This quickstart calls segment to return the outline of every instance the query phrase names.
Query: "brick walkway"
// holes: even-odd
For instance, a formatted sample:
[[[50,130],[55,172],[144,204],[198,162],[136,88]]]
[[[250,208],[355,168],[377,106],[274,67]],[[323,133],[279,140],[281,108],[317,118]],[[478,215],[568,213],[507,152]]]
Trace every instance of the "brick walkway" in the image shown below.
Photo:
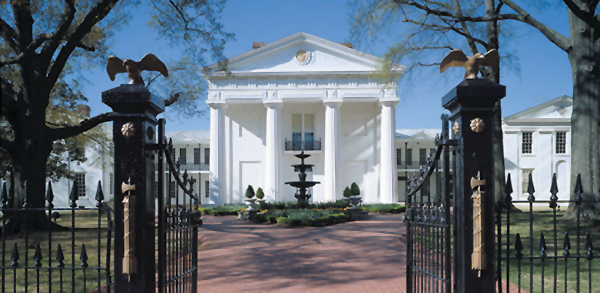
[[[401,221],[401,215],[379,215],[375,214],[365,221],[353,222],[320,228],[283,228],[272,225],[251,224],[237,220],[234,216],[221,217],[203,216],[204,224],[199,230],[202,243],[199,255],[199,292],[345,292],[405,292],[405,237],[400,238],[406,231],[405,226]]]

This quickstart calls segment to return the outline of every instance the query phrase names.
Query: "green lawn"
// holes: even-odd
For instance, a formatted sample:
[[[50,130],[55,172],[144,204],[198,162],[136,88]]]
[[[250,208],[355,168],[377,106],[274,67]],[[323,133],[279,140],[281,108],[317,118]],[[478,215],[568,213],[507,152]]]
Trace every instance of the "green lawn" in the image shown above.
[[[589,222],[582,222],[580,228],[580,251],[579,255],[583,256],[578,262],[576,258],[577,252],[577,226],[575,221],[567,221],[560,218],[565,212],[557,212],[557,246],[554,241],[553,211],[533,211],[532,218],[533,242],[531,242],[530,229],[530,213],[510,213],[510,249],[507,253],[511,256],[516,256],[515,248],[516,234],[520,234],[523,247],[522,253],[524,257],[533,256],[540,256],[539,241],[543,231],[546,244],[546,260],[534,259],[532,263],[529,259],[521,259],[520,264],[521,269],[519,275],[519,260],[513,258],[510,262],[509,281],[525,290],[530,291],[530,284],[533,284],[531,292],[554,292],[554,272],[556,263],[556,292],[600,292],[600,258],[595,258],[590,261],[586,258],[585,239],[586,232],[590,231],[594,249],[593,253],[596,257],[600,255],[600,225]],[[431,249],[441,250],[438,246],[441,242],[436,237],[434,231],[423,230],[415,236],[415,241]],[[569,231],[571,257],[567,260],[552,258],[557,255],[562,258],[564,250],[563,245],[566,231]],[[502,223],[502,253],[506,257],[506,214],[503,214]],[[506,280],[507,264],[504,260],[502,264],[502,278]],[[580,272],[579,283],[579,290],[577,290],[577,268]],[[533,244],[533,249],[530,254],[530,244]],[[567,288],[565,291],[565,279]],[[590,291],[590,279],[592,290]],[[506,293],[506,287],[502,290]]]
[[[6,236],[6,247],[0,247],[0,250],[5,249],[4,253],[5,259],[4,266],[11,266],[11,257],[14,244],[18,245],[19,259],[17,270],[9,269],[4,269],[4,280],[1,279],[3,273],[0,268],[0,291],[13,292],[25,292],[25,285],[30,292],[49,292],[52,285],[52,292],[61,292],[60,279],[62,274],[62,289],[66,292],[70,292],[73,287],[72,276],[74,275],[75,292],[88,292],[98,286],[98,270],[89,268],[106,267],[107,249],[107,219],[104,213],[101,218],[101,240],[99,249],[98,242],[98,211],[75,211],[75,246],[72,246],[71,237],[71,231],[59,232],[52,232],[52,250],[49,254],[48,232],[40,232],[30,233],[27,252],[27,267],[34,267],[35,245],[39,242],[42,256],[41,269],[27,269],[27,282],[25,281],[26,249],[24,234]],[[65,266],[62,270],[56,267],[57,244],[61,244]],[[62,212],[62,217],[57,220],[58,224],[67,227],[71,227],[71,212]],[[88,270],[82,270],[80,260],[82,244],[86,246]],[[100,285],[106,284],[106,271],[100,271]],[[51,269],[52,282],[49,282],[49,265]],[[114,274],[111,259],[111,276]],[[71,269],[74,261],[75,271]],[[39,291],[38,290],[38,271],[39,273]],[[99,262],[98,253],[100,253],[100,264]],[[75,253],[73,258],[73,247]]]
[[[516,256],[515,244],[516,234],[519,233],[524,247],[522,251],[524,257],[531,256],[540,256],[540,235],[543,231],[546,244],[546,252],[547,256],[546,260],[536,259],[532,262],[528,259],[520,259],[521,269],[520,276],[518,271],[519,260],[511,260],[509,281],[518,285],[529,292],[531,282],[533,286],[532,292],[542,292],[542,282],[544,292],[554,292],[555,264],[557,280],[556,288],[557,292],[600,292],[600,258],[590,260],[586,259],[585,238],[586,232],[591,232],[591,237],[594,248],[593,252],[595,256],[600,256],[600,225],[589,222],[582,222],[580,228],[579,253],[577,251],[577,228],[576,221],[562,220],[561,218],[564,212],[557,212],[557,226],[556,231],[557,243],[554,242],[554,230],[553,211],[533,211],[532,220],[533,240],[530,233],[530,213],[510,213],[510,256]],[[569,233],[571,247],[570,251],[571,257],[567,260],[552,258],[556,256],[563,257],[565,232]],[[502,229],[503,254],[506,255],[506,214],[503,214]],[[580,289],[577,291],[577,272],[578,266],[580,273]],[[506,263],[503,263],[502,276],[506,279]],[[583,256],[578,262],[576,257],[578,254]],[[590,273],[591,275],[591,287],[596,289],[590,290]],[[565,291],[565,278],[567,289]]]

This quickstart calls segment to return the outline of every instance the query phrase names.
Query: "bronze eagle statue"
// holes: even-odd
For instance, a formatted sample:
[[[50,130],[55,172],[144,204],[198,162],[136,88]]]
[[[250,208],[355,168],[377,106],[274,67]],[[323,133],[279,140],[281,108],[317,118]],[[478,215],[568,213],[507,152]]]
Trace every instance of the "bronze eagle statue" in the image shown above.
[[[466,70],[464,79],[476,79],[480,66],[486,66],[491,67],[493,71],[497,72],[499,69],[499,52],[495,49],[489,50],[485,55],[478,53],[471,57],[467,57],[461,49],[454,49],[443,59],[440,65],[440,73],[442,73],[449,67],[464,67]]]
[[[111,80],[114,81],[116,73],[127,73],[130,80],[129,84],[139,84],[144,85],[144,82],[141,76],[141,71],[157,71],[167,78],[168,74],[168,70],[164,63],[158,59],[154,54],[147,54],[138,62],[128,59],[122,60],[115,56],[109,56],[107,64],[107,72]]]

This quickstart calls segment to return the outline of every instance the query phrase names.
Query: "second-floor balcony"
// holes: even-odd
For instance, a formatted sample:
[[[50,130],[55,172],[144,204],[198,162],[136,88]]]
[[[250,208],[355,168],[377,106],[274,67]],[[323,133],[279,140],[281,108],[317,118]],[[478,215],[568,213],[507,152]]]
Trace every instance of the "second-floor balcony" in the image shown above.
[[[285,151],[321,151],[321,139],[303,140],[288,140],[286,137],[285,142]]]
[[[209,164],[202,163],[198,164],[189,163],[185,164],[181,164],[180,167],[181,172],[185,171],[186,169],[188,172],[193,171],[209,171]],[[165,161],[164,166],[165,171],[168,171],[168,165]]]

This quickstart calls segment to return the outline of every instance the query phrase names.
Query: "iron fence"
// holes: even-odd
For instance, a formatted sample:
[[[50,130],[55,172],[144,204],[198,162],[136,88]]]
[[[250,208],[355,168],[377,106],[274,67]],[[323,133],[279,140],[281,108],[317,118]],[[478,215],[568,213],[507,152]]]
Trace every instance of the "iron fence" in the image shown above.
[[[496,232],[497,260],[497,279],[504,282],[498,282],[498,292],[512,292],[526,288],[531,292],[596,292],[600,286],[600,267],[598,263],[600,243],[598,224],[593,221],[581,221],[587,215],[582,212],[582,208],[600,204],[600,197],[596,200],[583,200],[582,195],[581,175],[577,176],[574,192],[575,199],[559,199],[556,174],[553,175],[550,191],[551,197],[547,200],[536,200],[534,183],[530,172],[527,191],[529,195],[527,200],[512,200],[511,195],[513,191],[510,174],[508,174],[505,190],[505,198],[496,203]],[[529,207],[523,212],[513,210],[512,204],[525,204]],[[560,204],[571,206],[566,210],[560,211]],[[547,204],[545,211],[535,204]]]
[[[1,292],[101,292],[111,292],[112,284],[112,266],[111,261],[113,229],[112,210],[103,203],[104,197],[100,181],[95,196],[96,208],[77,207],[77,189],[74,183],[69,196],[70,208],[54,208],[54,195],[51,184],[48,184],[44,207],[31,207],[26,193],[27,185],[25,181],[25,193],[22,207],[13,207],[14,196],[10,196],[4,183],[0,195],[2,219],[1,252]]]

